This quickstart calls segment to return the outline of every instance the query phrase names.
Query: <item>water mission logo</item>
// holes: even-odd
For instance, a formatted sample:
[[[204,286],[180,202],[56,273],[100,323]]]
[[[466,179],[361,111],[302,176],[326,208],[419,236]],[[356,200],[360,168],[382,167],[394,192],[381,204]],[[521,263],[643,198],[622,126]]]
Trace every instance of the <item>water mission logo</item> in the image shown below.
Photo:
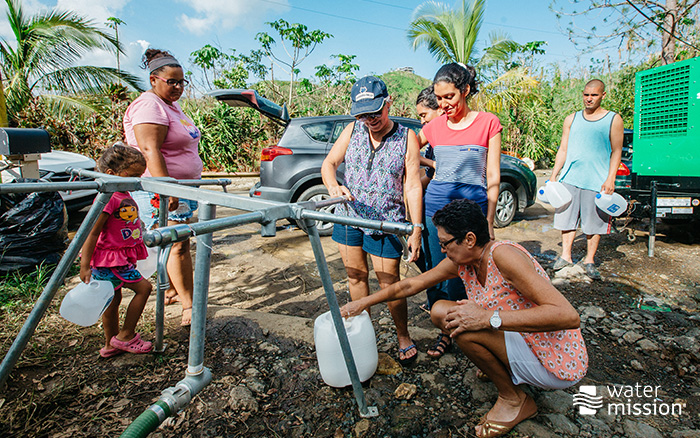
[[[573,396],[573,405],[578,406],[580,415],[595,415],[598,409],[603,408],[603,396],[597,396],[597,388],[594,386],[583,385],[579,387],[579,392]]]

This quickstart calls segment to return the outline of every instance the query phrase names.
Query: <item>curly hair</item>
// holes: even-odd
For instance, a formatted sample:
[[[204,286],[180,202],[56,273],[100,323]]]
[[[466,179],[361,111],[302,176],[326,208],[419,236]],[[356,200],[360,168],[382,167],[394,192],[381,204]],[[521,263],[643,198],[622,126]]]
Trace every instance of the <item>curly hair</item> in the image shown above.
[[[106,149],[97,161],[97,167],[100,172],[105,173],[109,169],[117,174],[129,168],[135,164],[141,164],[145,169],[146,165],[146,160],[142,153],[134,147],[128,146],[121,142],[117,142],[112,146]]]
[[[151,61],[158,58],[166,56],[174,56],[167,51],[153,48],[147,49],[142,57],[141,68],[148,70],[148,66]],[[150,72],[152,74],[159,73],[166,67],[183,68],[180,64],[175,63],[171,64],[168,64]]]
[[[464,199],[459,199],[452,201],[434,214],[432,219],[435,226],[443,228],[445,232],[451,235],[461,242],[465,237],[468,232],[474,233],[477,239],[476,244],[482,246],[488,243],[490,238],[487,219],[484,215],[480,206],[472,200]]]

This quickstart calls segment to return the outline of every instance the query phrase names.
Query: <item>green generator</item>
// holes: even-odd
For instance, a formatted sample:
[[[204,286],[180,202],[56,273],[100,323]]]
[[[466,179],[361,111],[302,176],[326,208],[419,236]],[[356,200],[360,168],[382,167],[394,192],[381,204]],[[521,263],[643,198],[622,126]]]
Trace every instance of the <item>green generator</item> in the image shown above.
[[[638,72],[635,87],[635,111],[630,199],[636,200],[643,206],[647,217],[654,209],[656,217],[680,219],[700,215],[700,57]],[[656,195],[656,208],[653,209],[652,195]]]

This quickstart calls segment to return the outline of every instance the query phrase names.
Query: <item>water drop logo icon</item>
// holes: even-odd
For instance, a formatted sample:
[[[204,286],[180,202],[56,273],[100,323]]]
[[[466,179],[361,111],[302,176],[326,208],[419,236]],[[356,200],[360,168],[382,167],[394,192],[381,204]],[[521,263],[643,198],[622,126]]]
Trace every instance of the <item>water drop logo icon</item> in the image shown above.
[[[583,385],[579,387],[579,392],[573,396],[573,405],[579,407],[579,415],[595,415],[598,409],[602,408],[603,404],[603,396],[597,396],[597,389],[595,386]]]

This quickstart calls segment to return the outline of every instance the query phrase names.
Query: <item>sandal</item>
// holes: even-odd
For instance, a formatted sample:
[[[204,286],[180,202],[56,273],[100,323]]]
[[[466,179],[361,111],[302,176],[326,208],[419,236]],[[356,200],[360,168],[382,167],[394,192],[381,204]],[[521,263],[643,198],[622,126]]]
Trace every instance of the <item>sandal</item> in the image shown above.
[[[475,435],[480,438],[493,438],[503,436],[507,434],[518,424],[537,415],[537,407],[533,399],[527,396],[523,404],[520,408],[519,412],[514,420],[507,422],[500,422],[492,420],[487,420],[486,416],[483,417],[478,424],[482,429]]]
[[[192,308],[190,305],[190,307],[182,309],[182,313],[181,326],[184,327],[188,327],[191,325],[192,315]]]
[[[436,341],[433,347],[427,350],[427,354],[434,359],[438,359],[443,356],[446,352],[450,350],[452,346],[452,341],[451,337],[447,334],[440,332]]]
[[[154,348],[151,342],[142,340],[139,333],[136,333],[132,339],[128,341],[123,341],[119,340],[116,336],[112,337],[110,341],[111,346],[117,349],[122,350],[126,352],[137,354],[148,353]]]
[[[123,350],[116,348],[108,348],[104,347],[99,350],[100,357],[104,358],[108,358],[124,353],[124,350]]]
[[[402,366],[406,366],[411,364],[412,363],[416,360],[418,355],[417,352],[417,348],[415,344],[412,344],[405,348],[399,348],[399,353],[404,355],[404,360],[399,357],[398,361]],[[416,353],[412,356],[408,357],[406,357],[406,353],[412,349],[416,349]]]

